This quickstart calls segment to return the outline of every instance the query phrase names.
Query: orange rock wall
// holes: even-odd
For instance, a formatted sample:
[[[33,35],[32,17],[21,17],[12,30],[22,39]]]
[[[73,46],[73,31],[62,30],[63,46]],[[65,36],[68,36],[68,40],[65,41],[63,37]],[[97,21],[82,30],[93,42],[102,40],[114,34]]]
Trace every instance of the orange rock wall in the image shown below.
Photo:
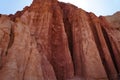
[[[120,73],[120,50],[119,46],[120,46],[118,37],[113,35],[119,35],[120,32],[115,31],[109,24],[104,17],[96,17],[93,13],[89,13],[85,11],[70,4],[62,3],[55,0],[34,0],[30,7],[25,7],[23,11],[19,11],[14,15],[8,15],[10,16],[2,15],[0,17],[0,80],[82,80],[96,80],[100,79],[109,80],[118,80],[119,78],[118,74]]]

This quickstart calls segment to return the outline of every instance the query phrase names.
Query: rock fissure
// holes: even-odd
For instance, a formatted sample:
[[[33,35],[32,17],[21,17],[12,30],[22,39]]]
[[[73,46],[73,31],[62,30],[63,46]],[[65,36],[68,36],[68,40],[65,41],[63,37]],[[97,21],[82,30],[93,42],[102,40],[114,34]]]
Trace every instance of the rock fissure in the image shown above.
[[[72,61],[74,66],[74,59],[73,59],[73,33],[72,33],[72,27],[69,21],[69,19],[67,18],[67,14],[63,16],[64,27],[66,34],[67,35],[68,45],[69,46],[69,50],[72,58]],[[65,13],[63,13],[64,15]],[[74,69],[74,70],[76,70]],[[75,68],[75,67],[74,67]],[[75,75],[75,74],[74,75]]]
[[[110,40],[108,35],[105,29],[102,27],[102,31],[107,44],[108,48],[110,52],[110,54],[111,56],[116,69],[117,73],[120,73],[118,68],[114,54],[114,53]]]
[[[14,36],[15,38],[14,34],[14,30],[12,25],[10,31],[9,37],[10,35],[10,38],[7,49],[6,54],[7,56],[8,52],[8,51],[12,46],[14,42]]]
[[[90,22],[92,33],[93,31],[93,34],[97,48],[99,52],[100,57],[105,70],[105,73],[106,71],[108,78],[109,76],[109,72],[106,62],[107,64],[107,62],[103,53],[104,53],[103,48],[102,50],[102,46],[99,39],[96,27],[95,26],[92,22],[92,19]]]
[[[8,49],[11,48],[12,45],[14,41],[14,36],[15,38],[14,34],[14,30],[11,26],[10,36],[10,40],[8,45]]]

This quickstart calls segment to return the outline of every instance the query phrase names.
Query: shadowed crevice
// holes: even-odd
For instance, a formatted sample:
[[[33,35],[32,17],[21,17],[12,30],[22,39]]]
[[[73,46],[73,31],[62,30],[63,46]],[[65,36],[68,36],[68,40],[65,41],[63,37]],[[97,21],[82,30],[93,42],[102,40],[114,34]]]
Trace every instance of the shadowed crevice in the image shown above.
[[[114,53],[110,40],[108,35],[105,29],[102,27],[102,31],[106,42],[108,48],[113,61],[115,68],[117,72],[118,73],[119,73],[119,69],[117,65]]]
[[[64,23],[65,31],[67,35],[67,37],[69,48],[71,55],[72,57],[73,55],[73,38],[72,31],[72,27],[69,21],[68,22],[68,18],[66,18],[65,20],[64,18]]]
[[[96,45],[99,52],[100,57],[103,65],[108,78],[110,79],[110,75],[109,72],[110,72],[108,67],[109,67],[107,64],[107,62],[104,55],[105,54],[102,47],[99,36],[98,37],[98,33],[96,27],[92,21],[91,17],[90,16],[90,20],[89,24],[90,22],[90,27],[92,31]]]
[[[12,44],[13,45],[15,35],[14,37],[14,30],[12,26],[11,27],[10,36],[9,34],[10,37],[7,50],[6,52],[6,56],[8,53],[8,49],[11,48]]]
[[[68,45],[68,46],[72,60],[74,71],[75,71],[75,63],[74,58],[73,55],[74,57],[73,46],[73,35],[72,26],[68,18],[68,16],[67,16],[69,11],[67,10],[62,9],[63,11],[63,20],[65,32],[67,37]],[[75,76],[75,72],[74,73]],[[61,8],[62,8],[62,7],[61,6]]]

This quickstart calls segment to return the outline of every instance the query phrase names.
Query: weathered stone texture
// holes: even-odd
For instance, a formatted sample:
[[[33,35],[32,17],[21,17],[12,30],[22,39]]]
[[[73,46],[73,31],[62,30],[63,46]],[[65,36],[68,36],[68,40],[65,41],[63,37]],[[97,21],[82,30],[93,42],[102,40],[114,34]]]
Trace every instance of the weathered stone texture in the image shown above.
[[[120,31],[117,29],[104,18],[106,17],[96,17],[93,13],[89,13],[85,11],[70,4],[63,3],[56,0],[33,0],[33,3],[29,7],[25,7],[23,11],[19,11],[14,15],[10,15],[8,16],[4,15],[0,15],[0,80],[118,80],[120,71]]]

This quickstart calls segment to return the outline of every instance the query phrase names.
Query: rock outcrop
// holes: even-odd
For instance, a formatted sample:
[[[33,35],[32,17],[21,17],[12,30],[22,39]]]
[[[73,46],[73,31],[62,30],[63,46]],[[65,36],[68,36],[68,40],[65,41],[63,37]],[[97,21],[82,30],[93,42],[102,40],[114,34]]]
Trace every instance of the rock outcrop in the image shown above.
[[[33,0],[33,2],[30,6],[26,7],[22,11],[18,11],[15,15],[0,15],[0,80],[118,80],[120,71],[120,31],[114,30],[104,17],[96,17],[93,13],[89,13],[85,11],[70,4],[63,3],[56,0]]]
[[[113,27],[120,30],[120,11],[118,12],[116,12],[116,13],[112,15],[106,16],[105,17],[111,25]]]

